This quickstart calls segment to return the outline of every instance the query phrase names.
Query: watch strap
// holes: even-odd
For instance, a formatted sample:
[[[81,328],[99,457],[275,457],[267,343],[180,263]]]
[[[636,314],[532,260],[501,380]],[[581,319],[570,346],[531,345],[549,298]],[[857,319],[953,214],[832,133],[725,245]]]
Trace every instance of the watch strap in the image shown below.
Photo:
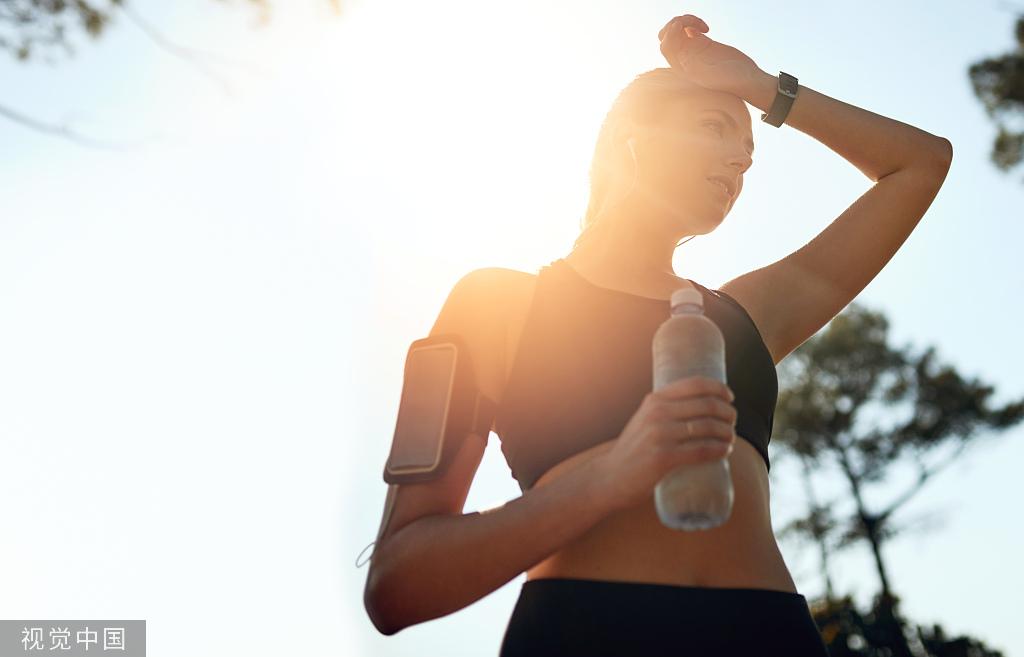
[[[767,113],[762,113],[761,120],[775,127],[780,127],[787,116],[797,95],[799,87],[797,78],[785,72],[779,71],[777,92],[773,102]]]

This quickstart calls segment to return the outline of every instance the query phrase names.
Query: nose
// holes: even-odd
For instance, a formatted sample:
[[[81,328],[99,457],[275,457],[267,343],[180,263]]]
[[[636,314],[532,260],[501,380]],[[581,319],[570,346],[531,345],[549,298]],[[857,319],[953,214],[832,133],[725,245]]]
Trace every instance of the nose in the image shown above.
[[[729,162],[729,165],[736,168],[738,174],[741,174],[747,170],[752,164],[752,158],[746,151],[741,149],[740,151],[734,153]]]

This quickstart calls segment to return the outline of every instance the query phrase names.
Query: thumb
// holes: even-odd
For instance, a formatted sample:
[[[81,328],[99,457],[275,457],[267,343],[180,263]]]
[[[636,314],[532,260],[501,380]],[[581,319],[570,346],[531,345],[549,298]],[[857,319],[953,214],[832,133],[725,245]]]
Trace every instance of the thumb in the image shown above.
[[[708,39],[699,29],[692,27],[687,26],[683,28],[688,37],[696,41],[700,41],[702,40],[707,41]]]
[[[683,44],[680,52],[682,60],[688,60],[695,56],[699,55],[710,48],[715,42],[703,34],[699,29],[690,27],[684,27],[687,37],[682,40]],[[682,62],[684,66],[687,62]]]

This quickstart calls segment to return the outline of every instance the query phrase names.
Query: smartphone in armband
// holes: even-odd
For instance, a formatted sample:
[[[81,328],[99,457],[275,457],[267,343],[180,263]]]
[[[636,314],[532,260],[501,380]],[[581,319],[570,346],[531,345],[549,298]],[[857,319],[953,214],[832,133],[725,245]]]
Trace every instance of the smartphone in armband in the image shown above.
[[[391,448],[383,473],[384,481],[390,484],[414,483],[435,480],[444,474],[467,436],[472,433],[488,438],[497,405],[479,391],[465,339],[458,333],[445,333],[415,340],[410,345],[405,362],[403,386]]]

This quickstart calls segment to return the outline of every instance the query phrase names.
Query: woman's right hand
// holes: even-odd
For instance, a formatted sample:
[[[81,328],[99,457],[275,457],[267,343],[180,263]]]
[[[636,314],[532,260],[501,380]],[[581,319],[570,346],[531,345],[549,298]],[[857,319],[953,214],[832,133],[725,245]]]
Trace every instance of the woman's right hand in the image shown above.
[[[735,397],[727,385],[715,379],[701,376],[693,376],[680,379],[647,394],[610,449],[598,457],[602,485],[610,495],[616,509],[627,508],[641,502],[652,494],[654,488],[664,475],[679,466],[726,458],[732,451],[736,436],[734,430],[738,413],[732,403]]]

